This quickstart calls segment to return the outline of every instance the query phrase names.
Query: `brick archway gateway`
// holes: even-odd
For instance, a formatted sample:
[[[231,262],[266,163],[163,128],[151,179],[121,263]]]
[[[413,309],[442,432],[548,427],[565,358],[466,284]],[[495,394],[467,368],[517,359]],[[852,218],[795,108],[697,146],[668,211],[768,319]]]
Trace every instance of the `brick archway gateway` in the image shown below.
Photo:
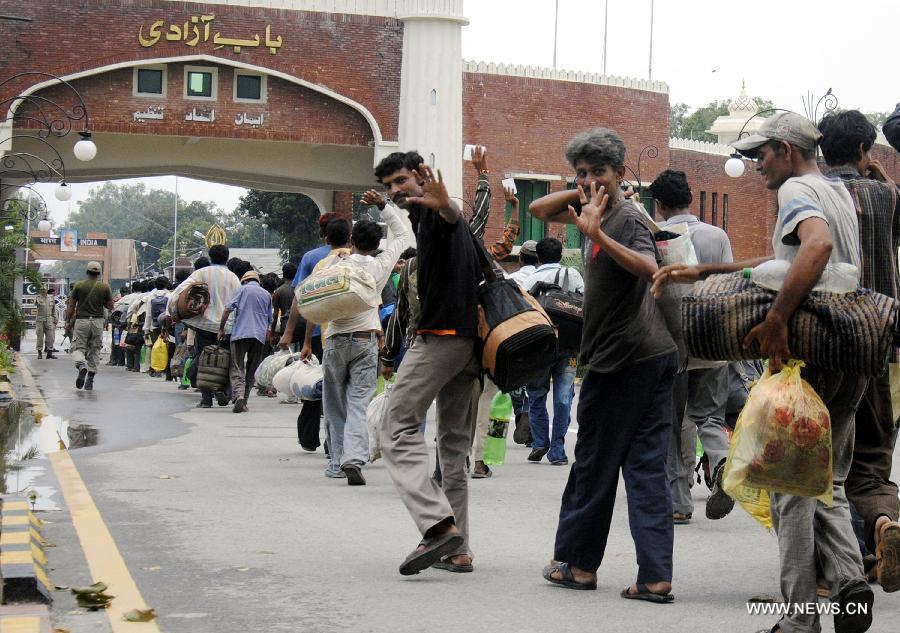
[[[66,160],[66,175],[69,183],[172,174],[256,189],[304,193],[314,200],[321,211],[331,210],[333,191],[365,188],[371,185],[373,163],[397,147],[397,142],[385,142],[378,121],[365,106],[344,95],[289,74],[261,66],[205,55],[185,55],[116,63],[62,76],[82,93],[91,110],[95,140],[102,149],[91,163]],[[170,85],[185,68],[214,69],[218,79],[218,100],[198,104],[175,94],[156,102],[126,94],[136,69],[165,66]],[[268,90],[266,104],[234,103],[228,89],[229,69],[265,76]],[[270,104],[290,100],[289,110],[305,109],[309,115],[328,118],[335,128],[318,127],[298,133],[283,112],[269,113]],[[97,99],[98,88],[112,85],[124,96],[117,107],[89,105]],[[137,122],[135,116],[157,110],[169,110],[170,122],[152,126]],[[23,95],[38,95],[52,98],[63,90],[45,81],[23,91]],[[186,115],[197,112],[214,112],[215,120],[206,128],[182,121]],[[261,125],[250,124],[251,134],[231,135],[236,120],[245,116]],[[50,142],[64,156],[70,140],[50,138]],[[274,122],[278,131],[270,132],[265,126]],[[151,102],[140,111],[133,108]]]
[[[461,0],[283,0],[275,9],[270,2],[239,1],[185,2],[162,0],[75,3],[39,0],[24,5],[14,0],[0,0],[0,14],[17,18],[1,23],[11,45],[5,56],[5,73],[35,70],[36,62],[71,82],[85,98],[99,155],[88,164],[71,160],[69,141],[54,143],[66,159],[66,178],[73,182],[171,174],[260,189],[301,192],[311,196],[322,210],[332,208],[334,191],[362,190],[372,185],[372,168],[383,156],[402,147],[425,147],[442,168],[452,194],[461,195],[462,107]],[[214,71],[216,88],[211,99],[188,93],[184,78],[198,67]],[[264,76],[262,102],[240,101],[234,87],[240,73]],[[162,68],[164,90],[158,96],[136,88],[138,69]],[[60,88],[43,83],[8,87],[16,94],[36,94],[53,98]],[[0,140],[12,130],[0,123]],[[191,25],[196,27],[196,37],[187,36]],[[16,147],[0,147],[0,154]]]

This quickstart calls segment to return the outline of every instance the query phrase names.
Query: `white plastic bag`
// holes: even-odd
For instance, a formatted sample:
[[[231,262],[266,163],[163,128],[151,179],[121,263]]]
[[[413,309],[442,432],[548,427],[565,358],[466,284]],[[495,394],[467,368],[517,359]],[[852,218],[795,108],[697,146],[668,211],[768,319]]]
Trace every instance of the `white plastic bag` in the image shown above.
[[[391,394],[394,384],[393,382],[386,382],[384,391],[373,398],[367,409],[367,422],[369,438],[369,450],[370,462],[374,462],[381,457],[380,444],[380,434],[386,418],[389,407],[389,403]]]
[[[681,308],[682,298],[691,294],[693,286],[685,284],[671,283],[664,287],[662,295],[657,302],[668,329],[678,348],[678,355],[679,365],[683,364],[687,356],[687,348],[682,329]],[[658,231],[663,231],[678,234],[677,238],[656,241],[656,246],[660,254],[661,262],[660,267],[675,264],[681,264],[692,266],[698,263],[696,253],[690,238],[687,223],[681,223],[667,226],[660,228],[653,223],[654,236]]]
[[[307,360],[297,363],[296,369],[292,375],[290,383],[290,390],[292,396],[298,399],[305,400],[320,399],[311,397],[315,392],[315,383],[323,379],[323,370],[315,356],[310,356]]]
[[[255,385],[266,388],[273,386],[273,379],[276,373],[286,366],[291,364],[299,359],[299,353],[293,354],[287,351],[279,351],[274,354],[267,357],[260,363],[255,373]]]
[[[284,367],[277,372],[272,380],[272,384],[278,392],[288,397],[292,397],[291,387],[290,386],[293,374],[301,364],[298,363],[293,363]]]

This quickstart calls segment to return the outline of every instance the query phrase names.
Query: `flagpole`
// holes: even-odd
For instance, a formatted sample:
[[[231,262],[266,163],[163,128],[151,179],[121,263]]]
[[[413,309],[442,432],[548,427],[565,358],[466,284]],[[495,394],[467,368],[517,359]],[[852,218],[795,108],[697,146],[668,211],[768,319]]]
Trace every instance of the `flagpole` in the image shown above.
[[[556,69],[557,67],[557,51],[558,29],[558,16],[559,0],[555,0],[555,8],[554,31],[553,56],[553,68]]]
[[[648,76],[648,80],[652,81],[652,70],[653,48],[653,33],[654,11],[654,6],[655,0],[651,0],[650,27],[650,38],[649,55]]]
[[[608,9],[609,0],[605,0],[604,21],[603,51],[602,70],[604,77],[606,74],[607,50],[607,41]]]

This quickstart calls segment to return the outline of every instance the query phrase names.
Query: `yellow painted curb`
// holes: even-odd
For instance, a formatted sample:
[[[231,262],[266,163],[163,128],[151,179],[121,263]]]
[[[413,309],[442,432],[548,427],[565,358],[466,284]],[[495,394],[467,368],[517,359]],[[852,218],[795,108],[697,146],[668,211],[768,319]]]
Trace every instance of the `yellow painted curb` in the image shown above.
[[[0,576],[2,580],[3,600],[7,602],[34,602],[49,603],[52,599],[52,589],[46,571],[47,559],[43,550],[44,542],[39,533],[40,522],[30,510],[26,500],[15,497],[7,497],[0,500]]]
[[[115,597],[106,610],[113,633],[160,633],[156,622],[131,622],[124,620],[124,614],[134,609],[145,609],[149,608],[141,594],[113,538],[67,450],[61,450],[47,455],[52,466],[91,573],[93,580],[105,582],[108,586],[106,593]],[[45,402],[36,386],[32,375],[24,363],[18,362],[22,380],[29,392],[34,411],[43,416],[50,414]]]

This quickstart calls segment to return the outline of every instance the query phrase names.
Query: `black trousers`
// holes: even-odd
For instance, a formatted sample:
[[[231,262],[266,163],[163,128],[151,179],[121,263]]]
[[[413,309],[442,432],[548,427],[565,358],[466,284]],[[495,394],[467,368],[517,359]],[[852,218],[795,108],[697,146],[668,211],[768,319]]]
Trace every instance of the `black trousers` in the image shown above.
[[[636,550],[638,567],[637,583],[671,581],[673,544],[672,499],[665,471],[665,464],[672,426],[672,390],[676,367],[676,353],[628,365],[612,373],[587,372],[581,388],[577,416],[579,428],[574,453],[575,458],[562,499],[556,536],[554,559],[568,563],[586,571],[595,572],[603,560],[615,502],[620,469],[624,478],[628,503],[629,523]]]
[[[875,553],[874,531],[875,523],[880,516],[886,516],[895,522],[900,514],[897,484],[891,481],[893,454],[897,436],[897,428],[893,419],[890,386],[890,373],[886,370],[883,376],[871,378],[855,417],[855,438],[852,464],[845,483],[847,497],[863,520],[866,545],[870,552]]]
[[[300,414],[297,419],[298,442],[304,449],[314,450],[320,446],[320,435],[321,418],[323,414],[322,400],[311,400],[309,401],[302,401]],[[314,336],[312,342],[312,351],[321,364],[323,353],[323,349],[320,336]]]

